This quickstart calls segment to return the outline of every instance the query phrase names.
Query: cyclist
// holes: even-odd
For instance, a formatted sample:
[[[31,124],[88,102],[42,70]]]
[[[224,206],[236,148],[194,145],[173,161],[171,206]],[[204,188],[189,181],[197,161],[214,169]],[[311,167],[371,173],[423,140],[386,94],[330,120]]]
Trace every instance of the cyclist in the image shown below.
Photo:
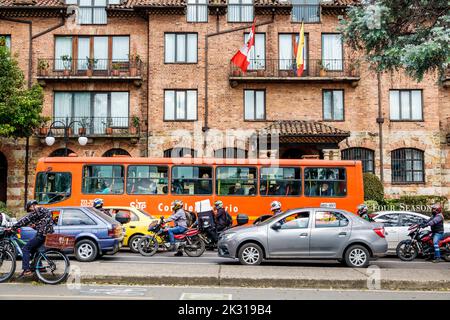
[[[103,203],[104,205],[103,199],[99,198],[95,198],[93,202],[93,207],[106,214],[111,217],[112,217],[112,215],[108,209],[103,208]]]
[[[46,235],[54,232],[53,227],[53,221],[51,212],[47,209],[39,206],[37,200],[29,200],[26,205],[26,210],[28,214],[22,218],[15,224],[11,227],[14,232],[19,228],[29,225],[33,225],[37,232],[34,238],[31,239],[22,249],[23,253],[22,262],[22,267],[23,271],[19,277],[23,277],[32,275],[34,271],[30,267],[30,258],[36,251],[40,247],[44,244]]]

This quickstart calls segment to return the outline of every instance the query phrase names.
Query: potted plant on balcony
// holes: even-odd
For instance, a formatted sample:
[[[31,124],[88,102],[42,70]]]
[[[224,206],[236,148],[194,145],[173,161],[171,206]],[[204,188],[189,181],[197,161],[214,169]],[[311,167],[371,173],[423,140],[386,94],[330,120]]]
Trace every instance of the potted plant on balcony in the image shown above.
[[[81,127],[78,128],[78,135],[81,136],[85,136],[86,134],[88,123],[87,118],[82,118],[81,120],[80,118],[80,123]]]
[[[140,124],[140,120],[139,117],[135,116],[133,116],[131,120],[132,127],[131,125],[130,130],[130,134],[135,135],[137,134]]]
[[[319,74],[320,77],[325,77],[326,75],[326,67],[324,63],[323,64],[323,60],[318,60],[318,64]]]
[[[40,123],[39,134],[42,136],[46,136],[48,134],[49,128],[47,126],[48,122],[52,119],[49,117],[43,117],[41,116],[39,121]]]
[[[112,123],[112,119],[111,118],[107,118],[103,123],[105,126],[105,134],[110,135],[113,133]]]
[[[90,77],[93,75],[93,70],[97,64],[98,63],[98,59],[97,59],[86,57],[87,63],[87,67],[86,74],[89,78]]]
[[[39,60],[38,65],[39,75],[43,76],[47,76],[48,75],[48,71],[49,65],[48,61],[44,59],[40,59],[42,60]]]
[[[131,77],[135,77],[137,74],[137,69],[140,65],[142,62],[141,58],[139,54],[132,54],[128,57],[130,57],[130,75]]]
[[[71,57],[68,55],[64,55],[62,56],[61,57],[61,61],[62,59],[64,70],[63,69],[63,74],[64,76],[68,76],[70,75],[70,71],[72,66],[72,57]]]
[[[361,64],[362,63],[358,60],[353,60],[355,61],[351,61],[348,66],[349,75],[354,77],[358,76],[359,71]]]
[[[112,76],[119,76],[120,74],[120,67],[121,67],[119,63],[118,62],[114,62],[113,64],[112,62]]]

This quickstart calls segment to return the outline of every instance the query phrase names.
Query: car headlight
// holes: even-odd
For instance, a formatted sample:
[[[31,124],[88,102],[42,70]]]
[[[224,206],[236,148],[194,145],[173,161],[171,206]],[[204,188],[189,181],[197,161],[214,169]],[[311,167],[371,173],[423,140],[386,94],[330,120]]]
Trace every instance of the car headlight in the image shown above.
[[[232,239],[236,234],[237,233],[229,233],[221,235],[220,240],[225,241]]]

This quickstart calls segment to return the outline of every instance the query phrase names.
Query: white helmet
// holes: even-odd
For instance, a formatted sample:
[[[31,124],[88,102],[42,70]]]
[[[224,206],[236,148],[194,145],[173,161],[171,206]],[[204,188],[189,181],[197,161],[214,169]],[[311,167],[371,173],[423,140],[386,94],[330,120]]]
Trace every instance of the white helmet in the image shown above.
[[[281,203],[278,201],[273,201],[271,204],[271,211],[280,210],[281,210]]]

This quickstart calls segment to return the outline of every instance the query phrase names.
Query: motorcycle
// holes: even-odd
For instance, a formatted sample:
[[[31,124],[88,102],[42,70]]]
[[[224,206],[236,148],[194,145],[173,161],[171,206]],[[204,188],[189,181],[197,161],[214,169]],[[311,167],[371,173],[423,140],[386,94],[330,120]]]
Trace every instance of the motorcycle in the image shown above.
[[[161,220],[152,222],[149,226],[148,230],[152,234],[141,237],[137,245],[139,253],[144,256],[152,256],[160,249],[166,252],[170,246],[169,238],[163,215],[160,219]],[[205,243],[200,236],[200,231],[197,229],[188,229],[185,233],[174,235],[176,248],[178,251],[183,250],[189,257],[199,257],[205,252]]]
[[[433,236],[431,231],[420,227],[420,225],[416,224],[408,228],[409,233],[408,235],[411,239],[401,241],[398,245],[396,249],[397,256],[403,261],[411,261],[415,259],[419,254],[425,258],[429,258],[433,257],[434,253]],[[439,243],[441,254],[441,256],[445,261],[450,262],[450,234],[444,234],[444,237]]]

